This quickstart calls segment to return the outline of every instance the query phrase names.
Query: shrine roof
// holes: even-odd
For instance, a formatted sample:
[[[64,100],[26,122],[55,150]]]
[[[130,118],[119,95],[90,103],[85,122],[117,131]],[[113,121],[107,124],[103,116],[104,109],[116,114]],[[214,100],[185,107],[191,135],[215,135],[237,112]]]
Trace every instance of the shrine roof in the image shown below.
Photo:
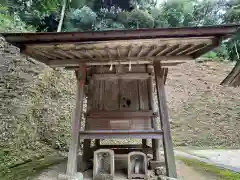
[[[191,60],[193,60],[219,46],[222,41],[229,38],[236,33],[239,32],[240,25],[222,25],[218,26],[196,27],[170,28],[141,29],[98,31],[72,32],[60,32],[38,33],[6,33],[2,34],[8,42],[20,48],[21,53],[29,56],[52,67],[73,67],[83,63],[90,65],[105,65],[115,63],[133,63],[150,64],[155,60],[160,60],[164,66],[173,66]]]

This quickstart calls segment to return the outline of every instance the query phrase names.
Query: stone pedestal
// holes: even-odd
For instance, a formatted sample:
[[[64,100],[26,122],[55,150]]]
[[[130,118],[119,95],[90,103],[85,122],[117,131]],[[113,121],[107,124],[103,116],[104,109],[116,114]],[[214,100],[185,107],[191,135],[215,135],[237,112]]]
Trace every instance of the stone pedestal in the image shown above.
[[[165,162],[164,161],[160,161],[150,160],[149,163],[150,169],[153,170],[154,170],[159,167],[165,166]]]
[[[128,179],[138,178],[143,179],[147,179],[147,158],[145,154],[141,152],[132,152],[128,154]]]
[[[93,176],[93,180],[110,180],[114,178],[114,173],[115,169],[114,164],[114,151],[109,149],[100,149],[94,152]]]
[[[74,175],[69,175],[61,174],[58,176],[58,180],[83,180],[83,174],[81,173],[77,173]]]

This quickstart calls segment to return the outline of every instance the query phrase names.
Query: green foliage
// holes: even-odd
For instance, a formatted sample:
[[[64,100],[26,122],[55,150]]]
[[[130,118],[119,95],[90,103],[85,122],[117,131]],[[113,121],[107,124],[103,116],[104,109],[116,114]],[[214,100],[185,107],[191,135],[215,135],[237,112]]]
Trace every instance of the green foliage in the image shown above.
[[[216,59],[217,57],[217,53],[212,51],[207,53],[203,56],[211,59]]]
[[[154,7],[156,7],[157,3],[157,0],[130,0],[129,2],[130,6],[134,8],[135,9],[139,9],[148,10]]]
[[[157,5],[157,0],[134,0],[130,1],[130,6],[134,8],[132,11],[124,11],[116,6],[104,7],[101,0],[92,0],[88,1],[84,0],[68,0],[66,14],[64,21],[63,31],[74,31],[95,30],[141,28],[148,28],[175,27],[196,26],[238,23],[240,22],[240,0],[231,0],[227,1],[223,0],[208,0],[204,1],[194,0],[185,0],[181,1],[177,0],[171,0],[165,1]],[[39,31],[55,31],[59,21],[62,4],[62,0],[38,0],[34,1],[6,0],[2,0],[2,4],[8,5],[7,10],[0,10],[2,12],[1,16],[5,16],[5,12],[11,15],[11,18],[14,17],[16,22],[13,26],[22,27],[26,25],[16,23],[20,20],[16,17],[20,17],[25,23],[35,27]],[[217,57],[226,58],[233,60],[239,59],[237,54],[240,50],[240,41],[238,36],[231,41],[227,42],[215,52]],[[4,20],[6,21],[3,26],[11,24],[9,20]],[[206,56],[216,57],[211,53]],[[1,29],[12,29],[8,27],[4,27]]]
[[[115,21],[117,21],[117,18],[120,13],[124,12],[126,11],[121,11],[123,10],[117,7],[113,6],[108,9],[106,8],[102,8],[99,10],[98,17],[98,18],[102,20],[103,19],[111,19]]]
[[[239,180],[240,178],[240,173],[233,172],[229,170],[223,169],[221,169],[213,165],[208,164],[200,161],[198,160],[188,159],[180,157],[178,157],[176,158],[184,162],[186,165],[191,166],[197,169],[202,170],[203,170],[214,175],[217,175],[220,179],[221,180]]]
[[[0,32],[20,32],[37,31],[34,28],[34,27],[28,25],[24,22],[22,21],[18,15],[11,15],[7,12],[7,8],[5,6],[1,6],[0,4],[0,11],[5,13],[0,13]]]
[[[71,0],[70,3],[70,7],[74,9],[80,9],[85,6],[87,6],[94,10],[94,11],[98,11],[101,7],[101,2],[103,1],[99,0]]]
[[[116,22],[111,19],[103,19],[99,21],[95,24],[94,29],[95,30],[99,31],[104,30],[119,29],[124,29],[125,27],[122,23]]]
[[[94,23],[95,22],[97,17],[96,13],[92,11],[89,7],[85,6],[80,9],[72,9],[70,13],[67,16],[67,17],[69,20],[69,21],[66,25],[67,29],[71,31],[71,27],[72,28],[75,30],[80,31],[85,30],[92,29],[92,27]]]
[[[128,27],[131,28],[153,28],[154,26],[154,20],[152,16],[147,11],[135,9],[134,10],[130,12],[128,18],[127,16]]]

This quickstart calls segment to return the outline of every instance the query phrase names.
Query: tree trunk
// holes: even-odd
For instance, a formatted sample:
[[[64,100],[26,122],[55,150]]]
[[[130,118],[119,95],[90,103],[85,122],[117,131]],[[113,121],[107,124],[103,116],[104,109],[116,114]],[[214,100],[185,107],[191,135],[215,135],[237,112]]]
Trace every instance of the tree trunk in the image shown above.
[[[67,3],[67,0],[63,0],[63,6],[62,7],[60,20],[58,25],[57,32],[61,32],[64,18],[65,14],[66,7]]]
[[[226,85],[235,87],[240,86],[240,59],[239,59],[234,67],[227,77],[221,82],[221,85]]]

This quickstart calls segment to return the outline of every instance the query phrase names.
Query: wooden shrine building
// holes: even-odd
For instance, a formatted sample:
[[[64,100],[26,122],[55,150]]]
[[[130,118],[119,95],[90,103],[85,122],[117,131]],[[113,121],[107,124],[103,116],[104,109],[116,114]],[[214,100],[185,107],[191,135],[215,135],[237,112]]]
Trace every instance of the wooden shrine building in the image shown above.
[[[121,30],[86,32],[34,33],[19,33],[3,34],[7,41],[20,48],[21,52],[51,67],[63,67],[69,70],[75,70],[77,82],[76,105],[72,119],[71,142],[70,141],[67,169],[67,174],[73,176],[80,170],[77,168],[78,160],[77,156],[79,149],[80,138],[84,140],[84,144],[83,157],[86,161],[92,157],[92,153],[90,144],[91,140],[95,140],[95,149],[104,148],[114,149],[116,153],[121,150],[125,152],[130,151],[135,148],[143,149],[148,147],[146,143],[148,139],[152,141],[152,149],[153,157],[152,161],[160,162],[160,143],[163,143],[165,161],[167,176],[175,178],[177,177],[169,119],[164,86],[167,78],[168,68],[194,60],[207,52],[220,45],[221,41],[230,37],[237,31],[240,25],[226,25],[226,26],[179,28],[143,29],[133,30]],[[133,138],[142,139],[142,146],[112,145],[105,146],[100,143],[100,139],[121,139],[124,138]],[[87,107],[85,128],[81,127],[83,100],[84,96],[87,97]],[[153,90],[156,86],[158,104],[156,111],[153,95]],[[160,122],[157,122],[157,117],[160,117]]]

